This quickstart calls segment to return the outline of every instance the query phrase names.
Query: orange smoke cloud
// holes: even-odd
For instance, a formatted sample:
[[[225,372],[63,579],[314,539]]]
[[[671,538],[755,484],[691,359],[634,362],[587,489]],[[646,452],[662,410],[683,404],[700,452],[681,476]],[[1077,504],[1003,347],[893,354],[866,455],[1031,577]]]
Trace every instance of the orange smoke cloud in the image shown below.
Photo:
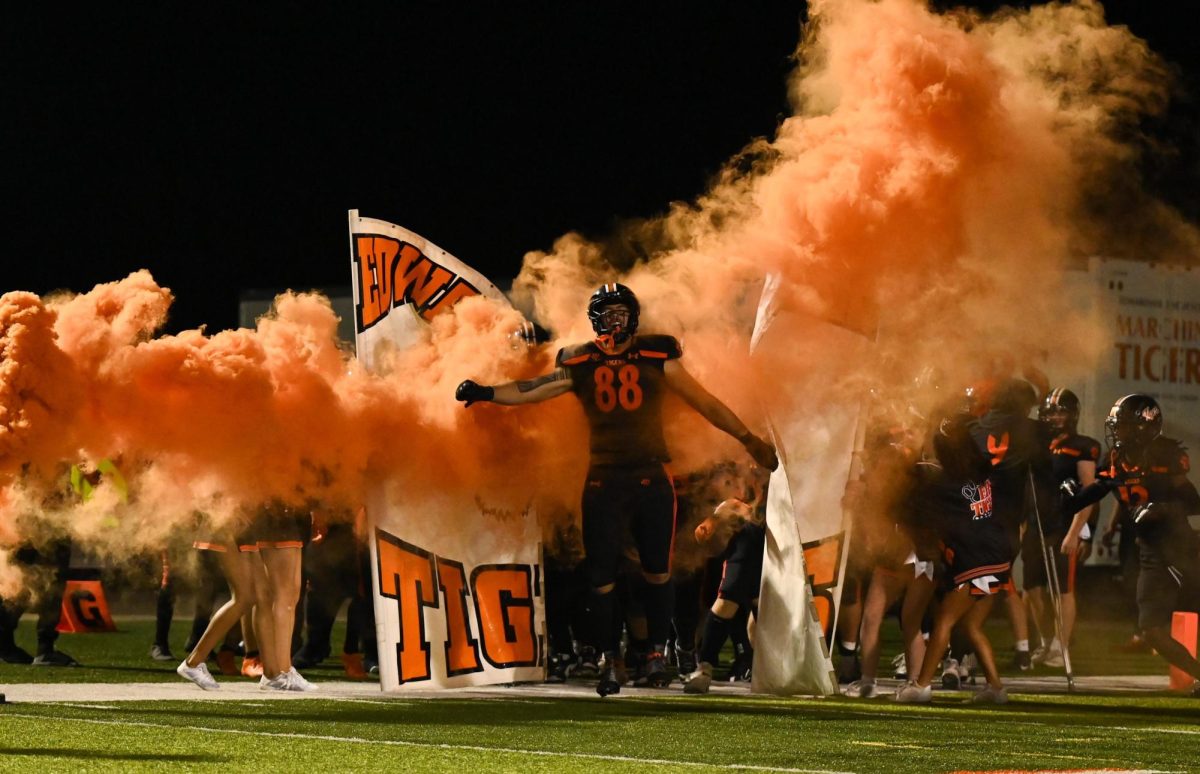
[[[643,330],[672,333],[684,339],[687,368],[754,426],[761,422],[761,400],[815,369],[828,368],[844,384],[894,389],[924,365],[937,366],[950,384],[968,381],[1000,355],[1020,363],[1047,349],[1083,364],[1088,362],[1091,321],[1071,316],[1056,304],[1065,267],[1106,241],[1103,224],[1087,214],[1100,184],[1128,165],[1134,152],[1116,138],[1123,123],[1165,105],[1162,63],[1125,29],[1107,27],[1096,2],[1051,5],[987,17],[965,13],[938,15],[916,0],[826,0],[816,3],[789,87],[795,110],[772,138],[752,142],[695,204],[677,204],[661,219],[636,224],[609,245],[566,234],[547,252],[529,253],[513,290],[516,302],[567,342],[591,337],[582,307],[597,284],[618,279],[633,287],[643,301]],[[537,494],[555,511],[573,509],[586,455],[580,411],[569,399],[516,410],[484,405],[464,411],[451,397],[463,377],[494,383],[549,370],[550,352],[530,355],[507,345],[517,314],[477,297],[434,319],[427,343],[393,355],[382,376],[369,374],[337,347],[334,312],[319,295],[286,294],[255,329],[156,337],[172,298],[145,271],[79,296],[45,301],[17,292],[0,300],[0,465],[11,483],[29,460],[42,465],[119,455],[134,473],[134,501],[105,504],[124,514],[119,532],[135,545],[151,545],[199,509],[219,515],[274,497],[355,505],[368,478],[392,477],[401,490],[479,492],[500,510],[519,508]],[[780,275],[786,306],[876,333],[876,359],[816,365],[797,353],[765,364],[750,361],[747,342],[765,274]],[[676,411],[669,430],[681,472],[742,453],[735,443]],[[1196,231],[1155,205],[1146,209],[1173,223],[1174,245],[1187,244]],[[9,494],[0,508],[0,526],[12,526],[23,498]]]

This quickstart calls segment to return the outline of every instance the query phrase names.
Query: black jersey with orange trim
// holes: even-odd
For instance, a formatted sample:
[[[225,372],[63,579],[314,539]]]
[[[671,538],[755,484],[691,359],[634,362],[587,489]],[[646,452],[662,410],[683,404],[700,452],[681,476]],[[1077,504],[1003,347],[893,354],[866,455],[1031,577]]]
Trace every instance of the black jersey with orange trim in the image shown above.
[[[1056,487],[1051,480],[1052,463],[1041,423],[1026,417],[995,410],[991,410],[972,422],[969,427],[972,438],[981,452],[985,452],[992,464],[992,485],[996,516],[1005,527],[1015,534],[1026,517],[1029,504],[1027,496],[1031,471],[1038,486],[1039,502],[1046,512],[1052,500],[1048,493]]]
[[[950,477],[937,461],[921,461],[915,467],[916,484],[913,491],[911,507],[915,513],[932,524],[945,546],[945,556],[955,586],[986,575],[1000,575],[1009,571],[1012,557],[1009,536],[996,514],[993,482],[990,478],[982,481],[961,480]]]
[[[1124,505],[1134,507],[1149,502],[1164,503],[1191,499],[1191,492],[1180,490],[1180,476],[1186,476],[1190,469],[1190,460],[1185,448],[1176,440],[1160,436],[1152,441],[1140,455],[1117,449],[1111,450],[1098,476],[1109,484]],[[1181,504],[1192,506],[1189,501]]]
[[[666,462],[669,458],[663,434],[662,402],[665,391],[664,362],[683,356],[680,344],[674,337],[663,335],[636,336],[626,351],[614,355],[606,354],[593,342],[562,348],[556,358],[556,366],[565,368],[571,376],[574,392],[580,400],[589,423],[591,461],[592,465],[635,465]]]
[[[1095,463],[1100,468],[1101,446],[1096,439],[1075,433],[1063,433],[1054,438],[1048,446],[1052,459],[1052,475],[1057,483],[1078,478],[1077,463],[1082,461]]]

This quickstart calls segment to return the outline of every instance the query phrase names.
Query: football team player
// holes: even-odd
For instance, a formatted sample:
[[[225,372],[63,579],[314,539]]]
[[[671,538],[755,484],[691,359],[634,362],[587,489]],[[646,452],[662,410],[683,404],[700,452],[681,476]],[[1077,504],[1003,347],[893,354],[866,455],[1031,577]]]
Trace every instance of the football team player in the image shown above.
[[[1095,482],[1067,500],[1063,509],[1073,514],[1114,492],[1136,533],[1139,569],[1137,588],[1138,626],[1148,643],[1171,664],[1196,679],[1190,694],[1200,698],[1200,663],[1170,633],[1174,610],[1200,611],[1200,540],[1191,528],[1187,516],[1200,512],[1200,495],[1189,480],[1190,460],[1180,442],[1162,435],[1163,415],[1156,400],[1146,394],[1130,394],[1116,401],[1104,423],[1109,450]]]
[[[1044,640],[1043,646],[1033,653],[1031,662],[1053,667],[1064,667],[1062,648],[1063,641],[1069,646],[1076,618],[1075,588],[1076,564],[1090,553],[1089,520],[1096,511],[1096,505],[1091,505],[1074,514],[1060,514],[1055,508],[1041,513],[1043,533],[1040,537],[1037,528],[1027,528],[1023,541],[1024,585],[1030,611]],[[1094,481],[1101,450],[1098,440],[1077,433],[1080,408],[1079,399],[1071,390],[1060,388],[1048,392],[1039,410],[1039,419],[1047,431],[1054,483],[1059,485],[1068,480],[1075,480],[1082,486],[1088,486]],[[1040,540],[1043,536],[1045,541],[1046,554],[1052,558],[1060,594],[1059,604],[1062,618],[1061,640],[1056,636],[1051,639],[1045,635],[1054,632],[1054,617],[1047,590],[1049,585]]]
[[[615,669],[614,592],[623,536],[631,531],[645,581],[644,601],[652,650],[646,662],[646,683],[664,687],[669,681],[664,653],[675,594],[670,583],[671,545],[674,531],[675,496],[671,477],[664,465],[669,459],[662,428],[662,401],[667,391],[674,392],[714,426],[739,440],[758,464],[773,469],[778,463],[773,446],[751,432],[732,411],[703,388],[680,363],[682,353],[678,340],[667,335],[638,335],[640,305],[634,293],[625,285],[609,283],[592,294],[587,310],[596,337],[593,341],[560,349],[554,371],[538,378],[487,387],[467,379],[456,388],[456,398],[467,405],[484,400],[510,406],[535,403],[573,392],[582,404],[590,429],[590,464],[581,501],[585,558],[593,591],[592,608],[597,637],[606,659],[596,691],[602,696],[620,691]]]

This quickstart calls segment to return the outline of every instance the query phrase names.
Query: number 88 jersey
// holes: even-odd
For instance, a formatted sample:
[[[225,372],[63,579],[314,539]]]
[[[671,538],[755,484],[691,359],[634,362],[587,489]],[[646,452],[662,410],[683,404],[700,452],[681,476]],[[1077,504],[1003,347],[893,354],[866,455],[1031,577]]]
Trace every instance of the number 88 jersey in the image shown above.
[[[581,402],[589,424],[591,463],[601,465],[634,465],[665,462],[669,460],[663,435],[662,402],[664,391],[664,363],[682,356],[680,344],[674,337],[662,335],[637,336],[625,351],[615,355],[606,354],[593,342],[564,348],[557,353],[556,366],[566,369],[571,376],[574,392]]]

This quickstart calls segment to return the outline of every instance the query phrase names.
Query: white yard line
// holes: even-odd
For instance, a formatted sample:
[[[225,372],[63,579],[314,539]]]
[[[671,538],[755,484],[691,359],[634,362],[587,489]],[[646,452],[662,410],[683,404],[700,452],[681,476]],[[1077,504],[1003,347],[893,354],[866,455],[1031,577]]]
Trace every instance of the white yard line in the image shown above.
[[[185,732],[190,731],[300,740],[315,740],[356,744],[492,753],[502,753],[559,758],[568,758],[703,769],[780,772],[787,774],[856,774],[832,770],[761,766],[741,764],[719,764],[680,760],[648,758],[590,753],[553,751],[397,740],[375,740],[358,737],[346,737],[285,732],[272,732],[197,726],[183,726],[132,721],[53,717],[31,714],[0,711],[0,721],[7,717],[59,722],[73,722],[106,726],[147,728]]]

